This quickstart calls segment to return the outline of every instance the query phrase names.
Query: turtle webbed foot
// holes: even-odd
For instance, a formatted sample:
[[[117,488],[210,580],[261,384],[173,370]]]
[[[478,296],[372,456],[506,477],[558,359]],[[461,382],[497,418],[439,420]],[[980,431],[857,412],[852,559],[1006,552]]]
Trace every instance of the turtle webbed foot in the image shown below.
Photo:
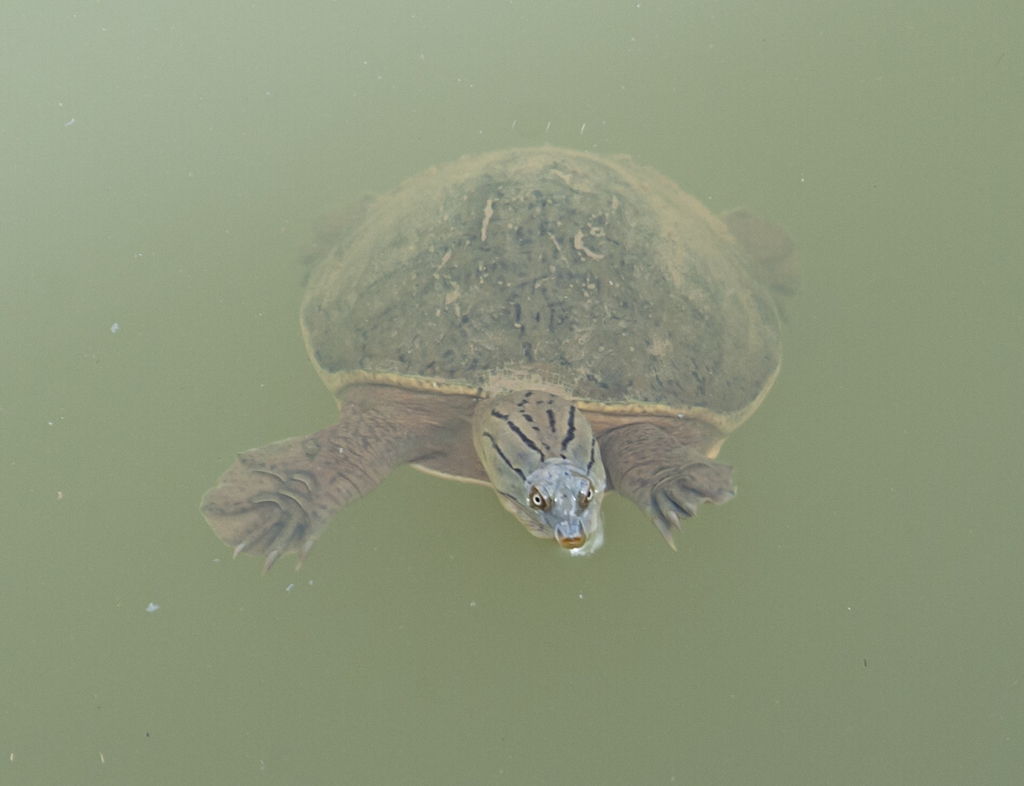
[[[731,479],[732,467],[701,456],[671,469],[662,470],[648,488],[646,498],[638,502],[652,520],[670,546],[675,549],[671,528],[681,529],[680,518],[689,518],[695,515],[700,504],[704,502],[724,503],[735,495],[735,489]]]
[[[690,445],[679,445],[678,436],[649,423],[636,423],[607,431],[600,439],[601,454],[613,489],[633,502],[650,517],[670,546],[674,547],[672,528],[680,529],[680,519],[692,517],[701,503],[707,501],[722,503],[734,496],[731,467],[711,460],[700,450]]]
[[[221,476],[218,485],[205,493],[200,509],[217,536],[234,550],[235,555],[243,552],[267,556],[263,571],[267,571],[281,554],[299,552],[298,568],[339,504],[321,490],[316,459],[320,451],[316,439],[308,437],[290,439],[239,454],[237,461]]]

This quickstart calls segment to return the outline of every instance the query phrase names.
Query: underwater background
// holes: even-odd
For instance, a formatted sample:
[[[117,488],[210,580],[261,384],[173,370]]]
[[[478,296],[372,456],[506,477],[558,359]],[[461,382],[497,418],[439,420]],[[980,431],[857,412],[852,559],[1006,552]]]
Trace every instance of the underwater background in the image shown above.
[[[0,778],[4,784],[168,783],[1015,784],[1024,770],[1024,414],[1024,7],[1018,2],[525,2],[149,2],[7,0],[0,17]],[[735,466],[739,496],[686,522],[673,553],[641,511],[614,495],[605,502],[606,546],[580,560],[528,535],[487,488],[445,482],[404,467],[336,518],[297,574],[290,556],[262,577],[260,559],[232,558],[198,513],[199,499],[242,450],[326,427],[337,411],[306,357],[298,325],[305,254],[324,209],[393,188],[409,175],[468,153],[543,143],[632,157],[663,172],[717,213],[740,205],[786,227],[796,242],[804,276],[783,332],[783,372],[760,410],[726,442],[719,459]]]

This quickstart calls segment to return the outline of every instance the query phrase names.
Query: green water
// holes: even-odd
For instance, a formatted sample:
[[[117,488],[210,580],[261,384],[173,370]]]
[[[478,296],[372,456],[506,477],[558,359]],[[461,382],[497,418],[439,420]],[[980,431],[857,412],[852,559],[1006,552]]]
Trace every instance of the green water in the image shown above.
[[[1024,483],[1024,308],[1024,11],[1019,2],[943,3],[392,2],[178,3],[7,1],[0,18],[0,783],[1019,784],[1024,767]],[[544,142],[607,153],[626,152],[666,173],[716,211],[742,204],[790,229],[804,264],[803,290],[790,310],[782,375],[763,407],[724,446],[741,491],[727,506],[703,508],[670,552],[642,513],[616,497],[606,503],[606,546],[591,559],[573,559],[524,532],[487,489],[445,482],[403,468],[338,517],[297,574],[288,557],[264,578],[257,559],[232,560],[198,513],[199,498],[241,450],[317,429],[332,421],[335,406],[308,363],[299,333],[300,256],[319,210],[470,152]]]

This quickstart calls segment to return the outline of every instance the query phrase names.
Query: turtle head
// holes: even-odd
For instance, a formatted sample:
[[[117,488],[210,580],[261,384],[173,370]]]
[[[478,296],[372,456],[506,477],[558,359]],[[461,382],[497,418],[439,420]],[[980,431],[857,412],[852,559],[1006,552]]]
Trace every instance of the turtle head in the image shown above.
[[[552,459],[544,462],[522,482],[512,485],[512,492],[499,490],[500,496],[516,503],[510,509],[532,533],[541,537],[553,538],[563,547],[577,554],[588,554],[599,548],[603,540],[602,524],[600,511],[603,489],[598,490],[592,478],[571,462],[558,459]]]
[[[597,441],[586,419],[570,401],[552,394],[536,391],[524,391],[482,400],[476,407],[473,425],[474,443],[482,463],[502,503],[534,536],[554,539],[573,554],[590,554],[604,542],[600,506],[607,483]]]

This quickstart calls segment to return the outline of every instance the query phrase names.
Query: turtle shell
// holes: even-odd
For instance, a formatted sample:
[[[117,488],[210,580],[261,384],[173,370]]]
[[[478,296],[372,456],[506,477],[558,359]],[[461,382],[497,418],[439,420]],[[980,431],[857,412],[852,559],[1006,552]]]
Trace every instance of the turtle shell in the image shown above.
[[[525,388],[556,390],[591,411],[684,415],[709,421],[727,434],[757,407],[778,373],[781,355],[779,315],[770,292],[759,282],[744,246],[731,234],[727,225],[666,177],[625,157],[603,157],[584,152],[547,147],[472,155],[422,173],[369,204],[359,224],[327,254],[312,275],[300,316],[308,351],[324,382],[340,398],[347,384],[374,383],[475,395]]]

